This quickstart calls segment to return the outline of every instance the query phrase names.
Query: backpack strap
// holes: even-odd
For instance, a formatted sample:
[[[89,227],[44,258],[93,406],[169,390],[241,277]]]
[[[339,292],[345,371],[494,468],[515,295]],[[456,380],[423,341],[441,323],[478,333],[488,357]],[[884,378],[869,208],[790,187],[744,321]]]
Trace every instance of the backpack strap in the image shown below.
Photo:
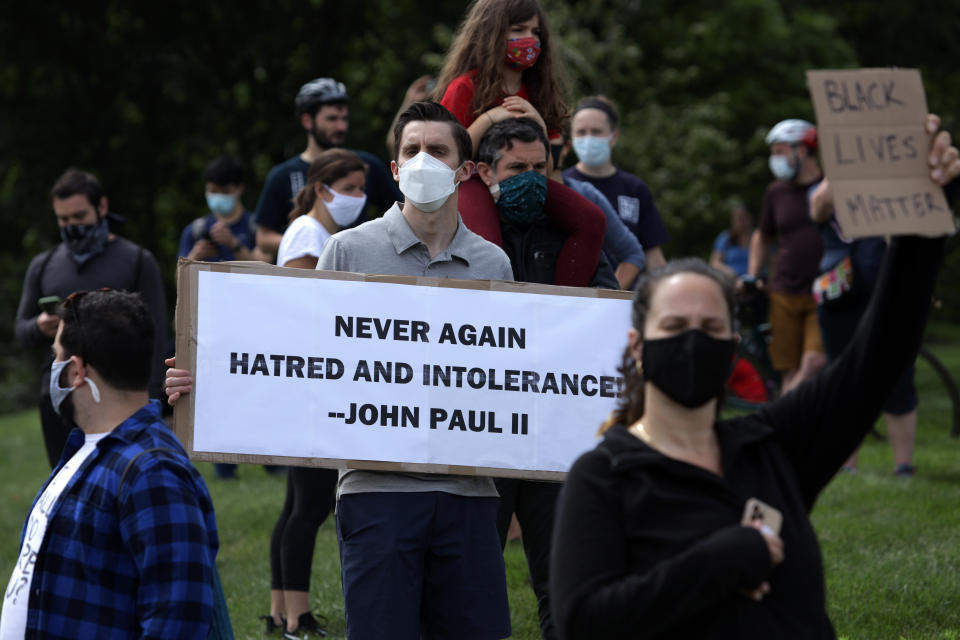
[[[155,447],[141,451],[128,461],[121,475],[117,490],[117,501],[119,501],[120,490],[122,487],[128,473],[139,457],[147,453],[162,452],[173,457],[175,456],[176,452],[171,449],[163,447]]]
[[[213,614],[207,640],[234,640],[234,636],[228,608],[216,563],[212,565]],[[140,456],[150,453],[160,453],[175,457],[177,452],[169,448],[161,447],[155,447],[141,451],[128,461],[122,473],[118,487],[116,497],[119,513],[119,498],[120,490],[128,473]]]
[[[205,229],[206,217],[200,217],[193,220],[190,224],[190,232],[192,240],[194,244],[202,238]]]
[[[57,245],[48,250],[42,262],[38,273],[37,282],[38,290],[42,290],[42,284],[43,276],[56,250],[59,245]]]

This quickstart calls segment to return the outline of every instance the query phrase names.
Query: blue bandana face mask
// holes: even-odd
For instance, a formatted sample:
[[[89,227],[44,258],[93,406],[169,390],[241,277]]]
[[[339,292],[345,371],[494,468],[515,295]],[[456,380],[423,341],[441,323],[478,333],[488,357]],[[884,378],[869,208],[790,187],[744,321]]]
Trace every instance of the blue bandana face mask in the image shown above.
[[[509,177],[489,189],[494,196],[499,192],[499,198],[496,203],[499,212],[511,223],[521,225],[528,225],[543,217],[543,208],[547,194],[547,177],[535,171],[528,171]]]

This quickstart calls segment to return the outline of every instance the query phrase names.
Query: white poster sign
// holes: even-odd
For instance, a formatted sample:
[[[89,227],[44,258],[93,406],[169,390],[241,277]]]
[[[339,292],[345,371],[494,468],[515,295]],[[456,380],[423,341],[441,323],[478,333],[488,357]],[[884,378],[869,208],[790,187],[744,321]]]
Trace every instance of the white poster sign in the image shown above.
[[[565,472],[578,455],[596,445],[596,429],[615,405],[621,383],[617,369],[625,345],[630,313],[629,294],[505,283],[442,281],[419,278],[380,278],[289,270],[260,265],[247,267],[186,263],[181,266],[181,294],[190,279],[190,322],[183,321],[185,299],[178,300],[178,334],[191,356],[195,382],[187,416],[178,405],[177,430],[196,459],[231,461],[264,461],[325,466],[549,477]]]

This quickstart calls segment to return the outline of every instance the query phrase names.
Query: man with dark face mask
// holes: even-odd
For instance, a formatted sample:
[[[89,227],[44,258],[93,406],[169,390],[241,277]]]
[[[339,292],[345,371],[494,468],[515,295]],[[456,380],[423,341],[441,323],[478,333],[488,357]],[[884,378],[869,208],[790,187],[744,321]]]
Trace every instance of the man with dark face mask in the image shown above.
[[[511,259],[516,281],[554,284],[557,256],[567,235],[554,226],[543,211],[547,193],[547,155],[548,143],[541,127],[529,118],[517,118],[498,122],[487,131],[481,141],[478,153],[478,174],[493,196],[500,216],[504,250]],[[616,289],[619,285],[608,262],[602,255],[590,286]],[[592,203],[572,192],[571,197],[580,199],[583,207],[594,207]]]
[[[293,198],[305,184],[305,177],[311,163],[325,150],[345,145],[349,119],[348,96],[344,84],[331,78],[317,78],[302,86],[296,97],[295,104],[298,118],[307,135],[307,146],[303,152],[273,167],[267,177],[256,208],[257,246],[261,251],[275,257],[293,205]],[[353,150],[368,166],[366,190],[369,205],[376,207],[378,213],[389,208],[402,197],[383,161],[374,155],[364,151]],[[356,226],[369,219],[363,212],[352,226]]]
[[[110,233],[107,220],[108,201],[97,178],[89,173],[70,168],[57,180],[51,192],[53,209],[60,229],[61,243],[35,257],[28,268],[18,309],[15,332],[18,340],[26,347],[44,347],[49,351],[60,319],[55,310],[57,299],[64,299],[74,291],[100,289],[104,287],[139,292],[150,309],[157,328],[150,393],[152,397],[159,397],[162,371],[162,355],[166,345],[167,316],[165,295],[159,269],[150,252],[125,239]],[[71,426],[53,411],[48,388],[49,372],[47,367],[41,382],[40,413],[49,464],[53,467],[59,458]]]
[[[488,129],[481,141],[478,153],[478,174],[493,196],[501,219],[502,247],[510,259],[515,281],[554,284],[558,254],[567,237],[543,213],[547,190],[547,157],[548,143],[542,128],[527,117],[500,121]],[[537,597],[541,633],[544,640],[550,640],[557,637],[552,618],[548,593],[550,544],[552,534],[556,499],[561,487],[561,483],[497,478],[495,482],[500,496],[497,524],[501,545],[505,544],[509,526],[514,512],[523,530],[523,541],[533,588]],[[619,286],[609,262],[602,256],[590,286],[615,289]],[[584,201],[583,207],[596,206],[576,194],[571,195]]]

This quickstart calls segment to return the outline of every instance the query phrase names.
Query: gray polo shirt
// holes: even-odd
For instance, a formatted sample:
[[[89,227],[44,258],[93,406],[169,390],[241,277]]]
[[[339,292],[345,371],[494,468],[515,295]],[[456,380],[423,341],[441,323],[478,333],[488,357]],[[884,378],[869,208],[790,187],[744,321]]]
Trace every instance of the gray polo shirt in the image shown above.
[[[458,216],[458,226],[454,238],[446,250],[432,259],[425,244],[416,237],[402,213],[398,203],[381,217],[355,228],[342,231],[328,239],[319,258],[317,269],[373,274],[405,275],[478,280],[514,280],[511,264],[503,250],[469,230]],[[491,478],[449,475],[345,470],[340,475],[337,495],[371,492],[416,492],[437,491],[466,496],[498,496]]]

